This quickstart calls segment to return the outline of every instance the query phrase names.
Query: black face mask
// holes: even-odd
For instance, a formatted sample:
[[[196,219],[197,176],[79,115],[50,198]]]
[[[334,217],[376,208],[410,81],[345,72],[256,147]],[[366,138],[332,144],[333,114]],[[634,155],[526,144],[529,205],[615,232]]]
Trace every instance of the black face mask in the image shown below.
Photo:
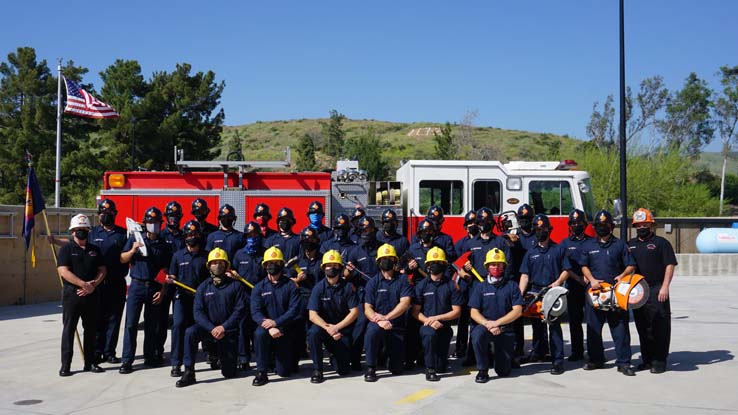
[[[318,249],[319,247],[319,245],[317,243],[313,242],[303,242],[301,245],[304,251],[314,251]]]
[[[287,233],[292,229],[293,225],[291,221],[287,220],[279,220],[278,222],[278,226],[281,232]]]
[[[265,267],[266,272],[271,275],[277,275],[281,273],[283,268],[283,266],[279,264],[272,263],[268,263]]]
[[[75,232],[74,230],[74,235],[77,239],[82,240],[86,240],[89,232],[86,230],[76,230]]]
[[[179,229],[181,218],[177,217],[171,217],[167,218],[167,227],[174,230],[175,229]]]
[[[202,213],[197,212],[199,213],[194,213],[193,215],[199,223],[200,222],[205,222],[207,215]]]
[[[435,275],[442,274],[446,271],[447,267],[447,265],[442,263],[436,263],[429,264],[428,269],[431,274]]]
[[[481,233],[485,233],[486,234],[492,231],[492,223],[488,222],[483,222],[479,224],[479,229]]]
[[[579,237],[584,233],[586,226],[587,225],[581,224],[574,224],[576,225],[571,225],[570,228],[571,231],[574,236]]]
[[[395,234],[396,230],[396,226],[394,223],[390,222],[385,222],[387,223],[383,223],[382,228],[383,228],[383,232],[389,235],[391,235]]]
[[[193,247],[199,245],[199,238],[195,237],[185,238],[185,244],[190,247]]]
[[[231,229],[233,226],[234,222],[235,222],[233,218],[228,217],[224,217],[220,219],[221,226],[224,228],[229,229]]]
[[[343,241],[348,239],[349,237],[349,230],[347,229],[340,228],[333,231],[336,239],[339,241]]]
[[[341,270],[339,268],[329,267],[327,268],[325,268],[324,272],[327,277],[331,278],[339,276]]]
[[[381,270],[386,271],[392,270],[394,267],[394,261],[390,258],[381,258],[378,265]]]
[[[535,233],[536,240],[539,242],[543,242],[549,239],[550,233],[548,230],[537,230]]]
[[[114,224],[115,220],[115,215],[110,213],[103,213],[101,214],[100,215],[100,223],[105,226],[109,226]]]
[[[433,240],[433,235],[430,233],[424,233],[419,236],[421,241],[425,244],[428,244],[432,242]]]
[[[637,228],[636,231],[637,235],[640,239],[644,239],[648,238],[651,234],[651,230],[648,228]]]
[[[526,232],[530,232],[532,227],[532,222],[530,218],[520,218],[518,221],[520,228],[526,231]]]
[[[610,235],[611,231],[609,226],[595,226],[595,231],[598,237],[605,237],[609,235]]]
[[[480,233],[480,229],[479,226],[475,225],[474,225],[467,227],[467,231],[471,236],[475,236],[479,234]]]

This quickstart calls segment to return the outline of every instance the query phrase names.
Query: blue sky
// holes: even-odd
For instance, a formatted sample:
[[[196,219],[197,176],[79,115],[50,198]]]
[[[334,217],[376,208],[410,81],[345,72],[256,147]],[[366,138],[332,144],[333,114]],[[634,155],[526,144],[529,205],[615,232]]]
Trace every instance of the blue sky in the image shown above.
[[[618,93],[618,1],[382,1],[362,2],[338,1],[208,2],[185,0],[175,2],[146,1],[106,2],[71,1],[62,3],[47,1],[6,2],[0,21],[0,52],[2,60],[18,46],[31,46],[52,65],[59,56],[91,69],[85,80],[100,88],[99,72],[119,58],[139,61],[147,78],[153,71],[172,70],[177,62],[190,62],[196,70],[213,70],[226,85],[222,100],[228,126],[257,121],[324,117],[334,108],[350,117],[406,122],[421,121],[433,122],[460,121],[467,110],[478,110],[477,125],[563,134],[583,138],[593,102]],[[661,74],[670,90],[678,89],[692,70],[716,89],[719,85],[715,73],[721,65],[738,65],[738,2],[714,0],[626,1],[626,81],[635,88],[644,77]]]

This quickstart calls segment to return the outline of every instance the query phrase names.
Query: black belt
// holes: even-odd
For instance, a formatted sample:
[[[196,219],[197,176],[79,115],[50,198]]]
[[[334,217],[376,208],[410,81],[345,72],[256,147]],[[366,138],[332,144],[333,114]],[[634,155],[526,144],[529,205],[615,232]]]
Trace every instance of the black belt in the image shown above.
[[[146,280],[138,278],[132,277],[131,276],[132,281],[136,281],[140,283],[144,284],[144,286],[148,287],[154,284],[160,285],[157,281],[153,280]]]

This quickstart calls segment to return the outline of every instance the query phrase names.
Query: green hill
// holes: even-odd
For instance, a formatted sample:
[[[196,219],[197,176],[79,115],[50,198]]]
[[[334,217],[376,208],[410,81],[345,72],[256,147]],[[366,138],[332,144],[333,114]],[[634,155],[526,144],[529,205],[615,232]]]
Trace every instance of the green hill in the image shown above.
[[[720,176],[721,174],[723,162],[723,157],[721,153],[717,152],[705,152],[700,154],[699,158],[695,163],[698,168],[705,168],[714,174]],[[726,168],[726,174],[738,174],[738,158],[729,158]]]
[[[458,152],[458,159],[534,160],[566,158],[567,151],[575,146],[579,141],[566,136],[560,136],[552,134],[500,129],[492,127],[463,127],[456,124],[453,129],[459,147]],[[314,139],[318,152],[317,158],[322,168],[330,168],[327,157],[320,151],[322,144],[321,123],[326,119],[301,119],[299,120],[260,122],[245,125],[225,127],[222,136],[219,159],[223,158],[234,149],[236,139],[240,137],[243,156],[247,160],[262,160],[283,159],[285,146],[289,146],[293,152],[293,158],[299,139],[306,134],[310,134]],[[421,159],[432,158],[434,147],[432,129],[442,127],[439,123],[400,123],[371,120],[347,120],[343,123],[347,139],[357,137],[372,129],[385,146],[384,155],[388,160],[391,167],[399,166],[400,159]]]

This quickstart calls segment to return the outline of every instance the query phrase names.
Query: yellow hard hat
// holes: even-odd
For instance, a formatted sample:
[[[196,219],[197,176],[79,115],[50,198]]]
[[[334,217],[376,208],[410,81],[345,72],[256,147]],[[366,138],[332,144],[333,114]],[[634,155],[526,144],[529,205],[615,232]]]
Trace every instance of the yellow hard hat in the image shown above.
[[[218,260],[222,260],[226,262],[227,266],[227,268],[230,268],[230,263],[226,251],[220,248],[216,248],[212,250],[209,252],[208,257],[207,265],[209,266],[212,261]]]
[[[438,247],[432,247],[427,253],[425,261],[426,264],[430,262],[440,262],[448,264],[444,250]]]
[[[377,255],[376,260],[378,261],[382,258],[388,257],[392,257],[397,261],[399,261],[395,248],[392,245],[388,244],[382,244],[377,251]]]
[[[321,268],[328,264],[338,264],[342,266],[344,265],[344,263],[341,255],[338,251],[334,250],[329,250],[324,254],[322,259]]]
[[[489,264],[494,263],[503,263],[507,265],[506,257],[503,251],[498,248],[494,248],[487,252],[484,265],[486,268]]]
[[[281,250],[275,246],[274,246],[267,249],[264,254],[262,264],[263,266],[267,262],[277,261],[284,262],[284,258],[283,254]]]

